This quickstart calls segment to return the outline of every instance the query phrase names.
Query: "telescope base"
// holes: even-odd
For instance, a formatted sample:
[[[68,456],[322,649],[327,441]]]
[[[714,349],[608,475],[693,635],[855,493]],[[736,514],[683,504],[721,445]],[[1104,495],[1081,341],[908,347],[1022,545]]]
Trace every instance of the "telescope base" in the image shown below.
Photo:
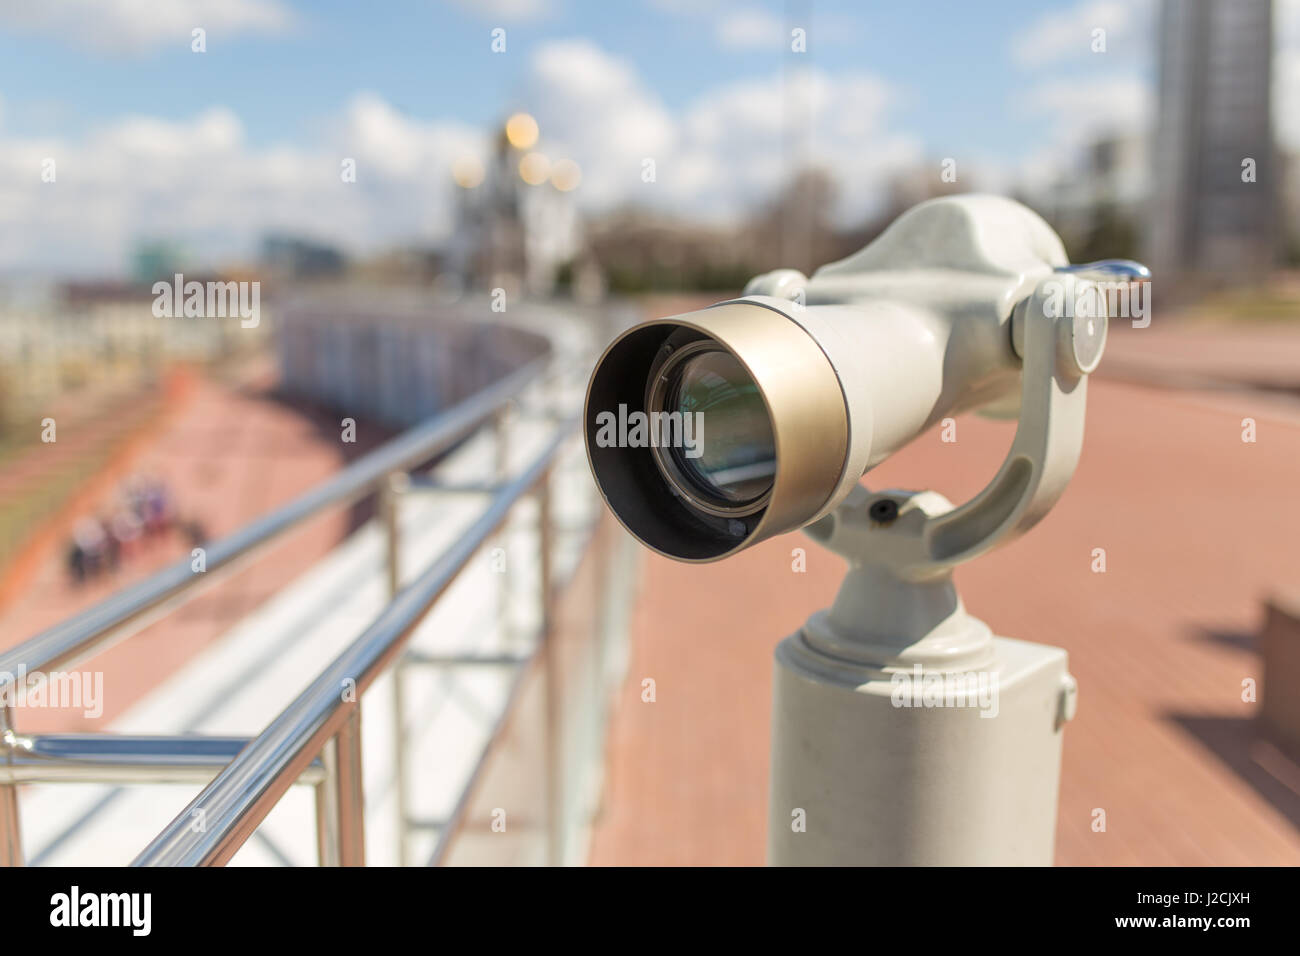
[[[833,656],[808,643],[802,631],[782,641],[775,653],[768,861],[772,865],[1052,865],[1063,728],[1073,711],[1074,687],[1064,649],[1005,638],[992,638],[993,654],[981,670],[958,673],[935,669],[874,667]]]

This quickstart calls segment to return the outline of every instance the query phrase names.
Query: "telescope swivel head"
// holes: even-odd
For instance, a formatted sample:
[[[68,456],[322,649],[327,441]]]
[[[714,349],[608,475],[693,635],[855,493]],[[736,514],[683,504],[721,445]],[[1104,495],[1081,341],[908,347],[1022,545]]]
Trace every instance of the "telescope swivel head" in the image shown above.
[[[599,360],[589,383],[585,416],[588,455],[598,486],[617,518],[644,544],[679,561],[715,561],[771,536],[808,526],[811,535],[856,561],[887,560],[894,576],[915,582],[946,577],[953,567],[1025,532],[1053,506],[1076,468],[1082,441],[1087,377],[1101,360],[1115,288],[1149,277],[1143,266],[1121,261],[1069,267],[1060,239],[1038,215],[1010,199],[972,195],[931,200],[912,208],[859,253],[821,268],[810,278],[788,268],[758,276],[738,298],[702,310],[638,324],[618,337]],[[928,498],[912,518],[901,496],[899,516],[915,533],[868,537],[837,508],[863,505],[862,475],[945,417],[969,410],[1020,418],[1016,436],[1001,469],[983,491],[958,508]],[[893,543],[875,555],[885,536]]]

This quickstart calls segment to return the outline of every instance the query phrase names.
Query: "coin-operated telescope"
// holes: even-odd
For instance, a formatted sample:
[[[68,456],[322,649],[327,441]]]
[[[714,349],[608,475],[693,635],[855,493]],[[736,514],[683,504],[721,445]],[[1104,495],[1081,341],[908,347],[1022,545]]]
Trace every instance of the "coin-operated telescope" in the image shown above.
[[[850,570],[832,606],[815,614],[776,650],[768,856],[776,864],[1050,864],[1052,857],[1063,725],[1074,712],[1076,690],[1062,649],[993,636],[987,625],[967,614],[953,584],[952,569],[1027,531],[1053,506],[1074,472],[1082,445],[1087,377],[1100,362],[1115,295],[1150,273],[1124,259],[1071,267],[1058,237],[1042,219],[1019,203],[987,195],[933,199],[906,212],[867,248],[808,277],[785,269],[754,278],[740,299],[634,326],[611,343],[592,373],[585,409],[587,449],[597,484],[615,516],[643,544],[678,561],[705,562],[723,558],[766,538],[799,528],[849,561]],[[942,419],[968,409],[1020,420],[1011,449],[994,479],[970,501],[956,507],[934,491],[867,490],[862,475]]]

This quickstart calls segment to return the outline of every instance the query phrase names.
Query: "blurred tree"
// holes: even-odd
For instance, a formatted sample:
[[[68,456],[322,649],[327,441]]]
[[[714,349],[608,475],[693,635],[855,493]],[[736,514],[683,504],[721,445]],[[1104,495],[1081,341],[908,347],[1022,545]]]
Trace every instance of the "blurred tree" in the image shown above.
[[[823,169],[811,167],[797,172],[776,196],[751,222],[748,227],[754,246],[757,271],[761,272],[776,268],[794,268],[808,274],[833,257],[833,251],[837,246],[831,215],[835,199],[835,186],[829,174]]]
[[[1093,210],[1090,227],[1078,238],[1063,236],[1072,262],[1086,262],[1106,258],[1127,258],[1138,259],[1140,255],[1140,236],[1135,222],[1116,203],[1099,203]]]
[[[595,261],[603,272],[609,292],[625,294],[688,290],[738,292],[757,270],[751,242],[751,230],[709,226],[669,217],[638,208],[624,208],[589,224],[588,243]]]

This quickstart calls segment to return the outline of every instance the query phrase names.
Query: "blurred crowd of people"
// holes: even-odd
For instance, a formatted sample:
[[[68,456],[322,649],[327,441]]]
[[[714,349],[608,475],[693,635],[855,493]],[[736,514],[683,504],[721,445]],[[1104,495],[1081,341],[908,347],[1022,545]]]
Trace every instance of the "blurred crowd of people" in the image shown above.
[[[67,554],[68,572],[74,583],[81,583],[117,569],[176,531],[186,536],[192,546],[200,546],[206,539],[206,532],[197,520],[179,520],[171,492],[165,481],[146,475],[136,475],[124,481],[115,504],[98,515],[83,517],[74,526]]]

